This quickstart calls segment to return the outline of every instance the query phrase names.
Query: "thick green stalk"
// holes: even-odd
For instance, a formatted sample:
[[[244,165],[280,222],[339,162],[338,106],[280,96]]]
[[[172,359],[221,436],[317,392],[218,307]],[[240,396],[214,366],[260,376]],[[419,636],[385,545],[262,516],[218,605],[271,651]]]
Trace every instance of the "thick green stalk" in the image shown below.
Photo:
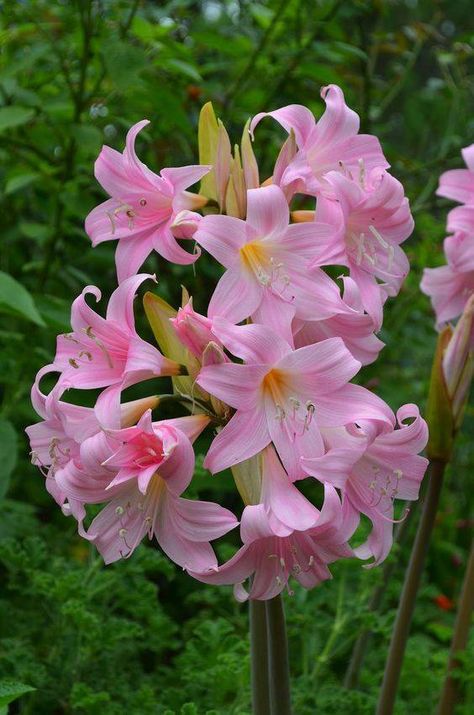
[[[252,697],[252,709],[253,715],[271,715],[269,689],[269,673],[266,612],[265,601],[250,600],[249,605],[250,636],[251,654],[251,675]]]
[[[445,680],[442,694],[437,713],[437,715],[452,715],[455,707],[460,697],[459,687],[456,679],[453,675],[453,670],[455,670],[459,663],[458,659],[460,653],[466,649],[469,633],[469,629],[472,613],[474,609],[474,539],[471,543],[470,555],[466,569],[462,590],[460,598],[448,664],[448,672]]]
[[[397,689],[407,641],[418,591],[432,531],[435,521],[446,463],[432,459],[430,466],[430,478],[424,505],[414,544],[406,574],[391,641],[379,700],[376,715],[392,715],[395,703]]]
[[[290,684],[288,648],[284,610],[281,595],[279,595],[265,602],[268,643],[269,671],[270,709],[271,715],[291,715]]]

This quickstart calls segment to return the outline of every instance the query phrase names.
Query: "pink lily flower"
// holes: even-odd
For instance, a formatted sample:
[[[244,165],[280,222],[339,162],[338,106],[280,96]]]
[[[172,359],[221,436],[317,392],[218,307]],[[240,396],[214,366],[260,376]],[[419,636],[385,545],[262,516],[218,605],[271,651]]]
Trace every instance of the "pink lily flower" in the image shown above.
[[[156,348],[140,338],[135,329],[133,309],[133,301],[138,287],[144,280],[155,277],[147,274],[139,274],[124,281],[114,292],[110,298],[105,319],[90,308],[85,299],[87,293],[92,293],[98,302],[102,296],[100,290],[94,286],[88,286],[73,303],[71,313],[72,333],[58,336],[56,356],[53,364],[55,369],[62,373],[60,381],[69,387],[86,389],[104,387],[125,381],[126,385],[153,377],[179,374],[181,368],[177,363],[164,357]]]
[[[234,584],[234,593],[237,600],[244,601],[248,599],[265,600],[275,597],[287,586],[290,576],[294,578],[306,589],[311,589],[324,580],[332,577],[327,565],[340,558],[354,555],[347,542],[352,534],[353,523],[344,518],[342,506],[336,491],[332,486],[326,486],[324,504],[321,511],[307,504],[304,511],[310,516],[310,527],[299,521],[297,509],[291,509],[300,501],[293,498],[295,491],[303,501],[302,495],[289,483],[276,458],[270,460],[267,452],[266,481],[281,483],[279,498],[272,501],[277,504],[284,495],[290,498],[288,512],[282,503],[280,512],[285,520],[284,524],[275,523],[274,515],[268,512],[264,504],[248,506],[244,509],[241,525],[242,547],[230,560],[215,571],[199,572],[190,571],[190,575],[200,581],[211,584]],[[243,587],[243,581],[254,574],[249,592]]]
[[[320,269],[309,270],[309,264],[315,253],[315,248],[320,241],[327,242],[333,239],[334,229],[325,224],[305,223],[289,225],[289,208],[283,192],[276,185],[247,191],[247,221],[228,216],[209,215],[202,218],[194,239],[227,269],[221,278],[210,301],[208,312],[209,317],[219,316],[236,323],[252,315],[255,320],[277,327],[275,317],[284,315],[288,326],[294,314],[304,319],[312,317],[326,318],[335,313],[340,303],[339,291],[334,282]]]
[[[468,250],[461,249],[460,253],[466,257],[466,262],[462,266],[460,259],[454,257],[455,251],[451,243],[450,264],[434,268],[425,268],[420,286],[421,290],[430,297],[436,316],[437,327],[440,328],[442,324],[455,319],[461,315],[467,302],[474,293],[474,263],[472,253]]]
[[[58,475],[76,468],[76,464],[80,461],[81,445],[88,440],[102,434],[102,426],[94,409],[65,402],[60,399],[65,388],[59,381],[47,396],[41,391],[40,382],[45,375],[54,371],[54,366],[47,366],[39,371],[31,392],[31,398],[34,409],[44,420],[25,429],[30,442],[32,463],[38,466],[45,477],[47,490],[68,516],[72,512],[78,519],[80,514],[84,514],[80,499],[68,498],[67,493],[62,490]],[[136,400],[123,404],[117,403],[114,407],[118,414],[112,419],[119,425],[126,426],[138,420],[145,410],[154,407],[158,399],[153,396]]]
[[[398,428],[381,433],[377,426],[369,422],[362,422],[360,427],[351,426],[346,429],[327,430],[323,433],[330,449],[323,459],[302,458],[301,463],[305,471],[325,484],[331,484],[341,489],[344,496],[344,505],[349,519],[358,519],[359,514],[364,514],[371,520],[373,528],[366,542],[353,551],[361,559],[375,558],[370,567],[377,565],[385,559],[391,549],[393,534],[393,503],[395,499],[414,500],[418,498],[419,487],[428,465],[428,460],[418,454],[427,445],[428,431],[426,423],[421,417],[415,404],[406,404],[397,411]],[[414,419],[410,424],[406,424],[406,419]]]
[[[393,413],[382,400],[360,386],[346,383],[360,370],[360,363],[352,357],[341,338],[334,338],[294,350],[284,339],[267,327],[258,324],[234,326],[216,317],[212,330],[231,353],[243,360],[246,364],[226,363],[202,367],[196,382],[208,392],[234,408],[236,412],[212,443],[204,463],[205,467],[214,473],[241,462],[257,454],[272,441],[291,479],[301,477],[300,456],[322,456],[325,451],[320,428],[326,426],[340,426],[361,419],[373,419],[392,426],[394,419]]]
[[[358,288],[354,281],[348,277],[343,277],[344,288],[343,301],[343,309],[331,317],[324,320],[299,321],[295,318],[293,325],[294,344],[297,349],[332,337],[341,337],[344,343],[355,359],[360,361],[364,365],[368,365],[376,360],[384,344],[374,333],[375,324],[372,318],[364,312]]]
[[[56,473],[79,455],[80,442],[95,434],[100,430],[100,426],[95,416],[93,408],[89,408],[68,403],[60,400],[64,387],[57,384],[49,394],[45,395],[40,388],[40,381],[47,374],[54,371],[53,366],[46,366],[39,371],[31,391],[31,398],[33,406],[38,415],[43,418],[41,422],[28,426],[25,430],[30,442],[32,464],[37,465],[46,479],[45,484],[47,490],[60,507],[65,507],[66,496],[59,487],[56,480]]]
[[[474,144],[464,148],[461,152],[465,162],[467,169],[456,169],[444,172],[440,177],[439,184],[436,194],[443,197],[465,204],[474,204]]]
[[[383,318],[383,303],[388,295],[396,296],[409,270],[409,263],[399,244],[406,240],[412,232],[414,224],[402,184],[384,170],[375,169],[369,174],[367,182],[357,182],[339,172],[331,172],[325,176],[333,191],[333,199],[323,195],[318,198],[316,221],[331,223],[336,227],[343,227],[342,231],[333,233],[331,240],[321,240],[318,244],[318,255],[313,263],[318,266],[335,264],[347,266],[353,279],[358,286],[364,308],[374,320],[377,330],[381,326]]]
[[[140,130],[149,124],[149,120],[143,120],[133,126],[127,134],[126,146],[122,154],[105,145],[95,164],[95,177],[111,198],[92,210],[86,220],[85,229],[95,246],[104,241],[118,240],[116,255],[117,276],[120,283],[136,273],[150,253],[154,250],[170,262],[181,264],[195,263],[199,253],[190,254],[179,245],[173,235],[173,222],[181,211],[199,207],[199,198],[184,190],[194,184],[210,171],[211,166],[189,166],[163,169],[158,176],[137,158],[134,146],[136,137]],[[195,214],[196,222],[201,217]],[[188,237],[189,232],[185,232],[183,236]],[[183,233],[177,232],[181,238]]]
[[[250,126],[251,134],[264,116],[272,116],[289,133],[293,130],[299,151],[282,174],[280,180],[282,187],[292,186],[293,192],[300,191],[318,196],[325,184],[326,174],[331,171],[338,170],[343,166],[346,171],[358,176],[361,166],[365,167],[365,171],[370,171],[374,168],[384,169],[389,167],[377,138],[371,135],[359,134],[360,121],[358,115],[346,105],[342,91],[336,84],[321,88],[321,95],[326,103],[326,110],[317,122],[309,109],[301,105],[290,105],[271,112],[257,114],[253,119]]]
[[[150,539],[154,535],[164,552],[176,563],[184,568],[203,570],[217,568],[217,562],[209,541],[218,538],[236,526],[238,522],[230,511],[214,503],[184,499],[179,496],[190,483],[194,469],[194,454],[189,436],[194,439],[209,421],[205,416],[196,416],[158,423],[151,423],[151,412],[147,412],[136,426],[114,433],[113,438],[123,443],[104,463],[104,467],[114,470],[115,476],[106,489],[111,489],[111,501],[92,522],[86,536],[95,544],[107,564],[130,555],[146,534]]]

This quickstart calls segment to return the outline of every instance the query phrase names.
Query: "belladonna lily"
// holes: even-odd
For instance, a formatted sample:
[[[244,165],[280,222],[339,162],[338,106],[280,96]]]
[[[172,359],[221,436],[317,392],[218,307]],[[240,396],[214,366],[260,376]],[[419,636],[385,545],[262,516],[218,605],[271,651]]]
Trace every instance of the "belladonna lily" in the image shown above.
[[[342,91],[337,85],[330,85],[321,89],[321,95],[326,103],[326,110],[317,123],[310,109],[301,105],[289,105],[278,110],[261,113],[255,116],[250,125],[251,133],[264,116],[271,116],[289,132],[293,132],[298,148],[298,152],[281,176],[280,183],[283,187],[292,187],[294,192],[298,191],[318,195],[326,185],[326,173],[342,168],[356,175],[362,165],[367,172],[376,167],[384,169],[389,166],[383,154],[379,141],[375,136],[359,134],[360,121],[358,115],[346,105]]]
[[[67,496],[86,504],[109,502],[93,520],[85,536],[94,543],[107,563],[129,556],[145,536],[155,537],[163,550],[171,559],[184,568],[201,570],[216,568],[217,562],[209,541],[225,534],[238,523],[232,513],[217,504],[184,499],[179,496],[190,483],[194,468],[194,453],[191,443],[208,423],[208,418],[202,415],[152,422],[150,409],[141,418],[136,426],[106,432],[81,444],[81,462],[57,475],[61,488]]]
[[[93,209],[86,219],[85,228],[94,246],[104,241],[118,240],[116,255],[117,274],[119,282],[136,273],[150,253],[154,250],[166,259],[179,264],[189,264],[195,261],[199,254],[186,252],[173,237],[173,221],[181,211],[198,208],[202,203],[198,197],[185,190],[197,182],[210,170],[210,166],[190,166],[163,169],[158,176],[137,158],[134,146],[137,134],[150,123],[147,119],[134,125],[128,132],[123,154],[104,145],[95,165],[95,177],[111,198]],[[177,231],[179,237],[189,237],[179,224]],[[196,221],[201,217],[195,214]]]
[[[438,196],[444,197],[466,204],[470,204],[474,205],[474,144],[462,149],[462,155],[467,167],[466,169],[457,169],[446,171],[441,175],[438,188],[436,192]]]
[[[276,596],[285,588],[291,575],[305,588],[312,588],[320,582],[331,577],[328,564],[342,557],[348,557],[353,554],[347,542],[353,532],[354,520],[345,518],[339,497],[333,486],[326,486],[324,503],[321,511],[312,506],[289,480],[272,447],[265,450],[262,456],[262,504],[247,506],[244,510],[241,522],[242,547],[229,561],[214,571],[190,573],[198,580],[214,584],[234,584],[234,591],[237,599],[242,601],[248,599],[266,600]],[[243,581],[254,574],[249,592],[244,589]]]
[[[335,230],[332,226],[313,223],[289,224],[289,209],[285,196],[278,186],[269,186],[247,191],[247,221],[228,216],[207,215],[202,219],[194,236],[195,240],[227,269],[221,278],[210,301],[208,312],[209,317],[219,316],[236,323],[250,316],[259,322],[275,325],[275,317],[284,314],[288,325],[294,315],[304,319],[315,317],[321,319],[328,317],[336,312],[341,302],[337,286],[321,269],[309,269],[309,262],[315,258],[317,243],[332,241]]]
[[[445,323],[458,317],[462,312],[468,300],[474,293],[474,263],[472,249],[469,245],[474,239],[470,237],[464,237],[457,235],[445,240],[445,249],[448,259],[448,265],[441,266],[434,268],[425,268],[420,286],[421,290],[431,298],[436,317],[438,327]]]
[[[80,461],[81,446],[85,441],[102,433],[102,426],[94,409],[69,403],[60,399],[66,387],[58,382],[48,395],[42,393],[40,384],[43,377],[49,373],[54,372],[54,366],[47,366],[39,371],[31,392],[32,404],[37,412],[44,420],[25,429],[30,441],[32,463],[38,465],[46,477],[46,488],[59,505],[63,506],[64,512],[69,514],[75,500],[71,497],[66,505],[67,494],[63,492],[57,479],[57,474]],[[119,399],[114,406],[118,414],[107,417],[124,427],[136,422],[146,410],[154,407],[158,400],[153,396],[132,401],[121,405]],[[72,512],[77,512],[77,506]]]
[[[363,513],[371,520],[373,528],[366,542],[355,550],[356,555],[363,559],[375,557],[370,566],[375,566],[385,559],[391,549],[394,518],[393,503],[395,499],[416,500],[420,484],[429,461],[418,454],[427,445],[428,429],[415,404],[406,404],[397,411],[398,428],[381,433],[376,424],[363,420],[358,427],[354,425],[344,428],[324,430],[325,442],[330,449],[324,458],[302,458],[301,463],[306,473],[314,476],[322,482],[340,488],[344,496],[345,511],[349,518],[357,519]]]
[[[236,326],[216,317],[212,330],[231,353],[244,360],[245,364],[225,363],[203,367],[197,378],[198,385],[235,409],[235,414],[214,440],[206,457],[205,466],[215,473],[255,455],[272,441],[291,479],[301,477],[300,456],[322,456],[325,450],[320,428],[344,425],[362,419],[373,419],[388,430],[394,423],[394,415],[382,400],[362,387],[346,383],[359,371],[360,363],[353,358],[340,338],[333,338],[295,350],[282,338],[268,327],[256,324]]]
[[[374,333],[375,326],[372,318],[364,311],[357,286],[351,277],[343,277],[344,289],[343,300],[340,308],[336,314],[324,320],[311,320],[305,321],[294,319],[292,328],[294,340],[294,344],[297,348],[312,344],[328,338],[341,337],[354,358],[364,365],[369,364],[376,360],[384,344]]]
[[[99,301],[101,296],[100,290],[94,286],[87,286],[72,305],[71,316],[72,333],[58,336],[56,354],[53,365],[56,370],[62,373],[60,381],[69,387],[86,389],[97,388],[122,383],[130,384],[153,377],[179,374],[181,368],[177,363],[164,357],[156,348],[140,338],[135,330],[133,304],[136,291],[143,281],[154,276],[139,274],[124,281],[114,292],[110,298],[105,319],[101,317],[87,304],[85,297],[89,292]]]
[[[318,254],[313,263],[317,266],[336,264],[348,266],[351,277],[358,286],[363,306],[375,322],[377,330],[381,326],[383,317],[382,310],[385,297],[396,295],[409,270],[409,264],[406,256],[399,245],[410,236],[414,224],[402,184],[384,170],[375,169],[366,176],[361,173],[358,181],[340,172],[331,172],[325,176],[333,194],[324,194],[318,198],[316,220],[331,224],[343,230],[334,231],[330,240],[321,239],[318,243]]]

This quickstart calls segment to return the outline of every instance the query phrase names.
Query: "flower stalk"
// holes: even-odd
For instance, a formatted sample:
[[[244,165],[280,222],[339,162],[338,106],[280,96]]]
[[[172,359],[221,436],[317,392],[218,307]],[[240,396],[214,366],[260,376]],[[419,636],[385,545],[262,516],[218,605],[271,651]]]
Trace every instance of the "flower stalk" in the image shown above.
[[[281,594],[265,602],[268,640],[270,709],[271,715],[291,715],[291,704],[288,647],[284,609]]]
[[[251,676],[252,698],[252,709],[253,715],[271,715],[269,685],[268,641],[267,634],[266,609],[264,601],[250,600],[249,605],[250,638],[251,656]]]
[[[436,715],[452,715],[461,695],[459,686],[455,671],[459,663],[459,656],[465,649],[468,641],[470,621],[474,607],[474,539],[471,543],[470,553],[464,579],[456,620],[453,637],[451,644],[447,675],[445,679],[441,698]]]

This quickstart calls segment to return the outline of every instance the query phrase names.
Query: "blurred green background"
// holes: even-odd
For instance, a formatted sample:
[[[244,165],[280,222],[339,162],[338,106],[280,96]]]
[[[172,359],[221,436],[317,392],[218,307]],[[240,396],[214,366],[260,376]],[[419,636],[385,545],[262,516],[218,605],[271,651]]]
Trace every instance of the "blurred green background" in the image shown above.
[[[194,582],[145,543],[131,559],[106,568],[47,495],[40,472],[30,465],[24,427],[37,419],[29,403],[29,390],[37,370],[53,358],[56,334],[68,330],[70,303],[87,283],[98,285],[107,297],[115,286],[114,243],[92,249],[82,227],[86,214],[104,197],[93,176],[93,164],[103,142],[122,150],[127,128],[144,117],[152,122],[138,141],[138,154],[154,170],[197,161],[196,128],[200,107],[210,99],[236,142],[249,115],[293,102],[306,104],[319,116],[323,109],[318,90],[328,82],[342,86],[349,104],[361,115],[362,129],[378,134],[394,174],[405,183],[417,226],[406,247],[413,269],[398,299],[389,301],[382,336],[387,345],[378,363],[362,372],[361,380],[396,407],[411,400],[424,406],[435,335],[429,301],[417,290],[422,268],[439,264],[448,202],[433,196],[440,172],[461,165],[460,148],[474,142],[474,23],[471,0],[411,0],[338,2],[321,0],[175,0],[167,2],[105,0],[7,1],[1,3],[0,56],[0,194],[2,225],[0,268],[0,676],[36,688],[10,705],[10,712],[33,715],[84,714],[119,715],[242,715],[250,713],[247,608],[234,602],[229,588],[210,588]],[[287,600],[295,715],[369,715],[374,709],[402,579],[417,518],[416,508],[404,543],[390,555],[391,573],[363,569],[358,561],[336,564],[334,580],[309,593],[298,588]],[[403,671],[397,714],[431,714],[439,694],[473,521],[473,416],[470,408],[447,481]],[[146,267],[158,273],[160,294],[177,305],[182,282],[195,294],[196,308],[203,308],[219,269],[204,258],[194,270],[151,258]],[[193,485],[200,495],[239,509],[229,478],[211,478],[199,465]],[[254,151],[268,176],[283,134],[270,120],[258,127]],[[343,688],[344,675],[357,634],[369,626],[373,633],[356,688]],[[474,712],[473,637],[461,672],[465,698],[456,715]],[[369,608],[373,591],[385,580],[387,584],[379,611]],[[234,549],[226,542],[218,547],[222,559]]]

